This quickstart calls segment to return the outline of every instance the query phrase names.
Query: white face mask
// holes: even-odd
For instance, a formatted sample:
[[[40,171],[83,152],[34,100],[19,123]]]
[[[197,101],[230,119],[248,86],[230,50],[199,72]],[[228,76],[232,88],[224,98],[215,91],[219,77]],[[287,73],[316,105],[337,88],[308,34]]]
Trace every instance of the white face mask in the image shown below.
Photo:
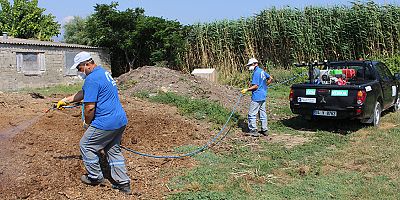
[[[86,80],[84,79],[88,76],[83,72],[78,72],[77,76],[78,75],[82,80]]]
[[[249,70],[252,71],[256,68],[254,67],[256,66],[252,65],[250,67],[249,65]]]

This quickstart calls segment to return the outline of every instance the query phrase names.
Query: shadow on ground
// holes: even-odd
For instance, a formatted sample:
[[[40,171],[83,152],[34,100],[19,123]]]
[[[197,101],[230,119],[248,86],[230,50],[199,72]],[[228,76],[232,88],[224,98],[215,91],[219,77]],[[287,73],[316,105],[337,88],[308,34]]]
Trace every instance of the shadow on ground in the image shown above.
[[[237,121],[237,126],[242,130],[240,131],[247,133],[245,132],[249,132],[248,126],[248,122],[247,119],[243,118],[239,118]]]
[[[291,118],[287,119],[280,120],[282,124],[293,129],[301,131],[324,131],[341,134],[343,135],[350,134],[357,131],[361,129],[369,126],[368,124],[364,124],[357,120],[353,120],[345,119],[347,120],[329,119],[318,119],[306,120],[300,116],[296,116]]]

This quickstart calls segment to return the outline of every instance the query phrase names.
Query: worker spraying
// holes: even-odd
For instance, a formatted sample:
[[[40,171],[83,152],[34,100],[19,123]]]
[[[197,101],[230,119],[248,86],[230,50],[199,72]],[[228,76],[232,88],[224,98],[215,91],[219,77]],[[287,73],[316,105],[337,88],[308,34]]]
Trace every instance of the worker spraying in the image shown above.
[[[258,137],[262,135],[266,136],[269,140],[268,133],[268,128],[266,108],[266,101],[268,85],[271,83],[273,78],[261,68],[258,65],[258,60],[254,58],[250,58],[246,66],[247,66],[250,71],[253,71],[250,87],[245,89],[241,90],[241,93],[244,94],[248,91],[252,91],[252,95],[248,113],[248,127],[249,131],[247,135],[255,137]],[[258,113],[261,123],[261,129],[259,133],[257,130],[257,125],[256,121],[257,115]]]
[[[98,185],[104,183],[105,180],[100,165],[98,152],[104,149],[111,171],[111,175],[113,184],[113,188],[118,190],[126,194],[131,194],[130,179],[127,174],[127,170],[125,164],[125,160],[122,154],[120,146],[122,136],[127,124],[127,119],[126,114],[120,102],[116,83],[108,72],[100,66],[96,65],[89,52],[80,52],[74,58],[74,63],[71,69],[77,69],[79,74],[84,80],[82,90],[73,95],[60,100],[57,104],[58,109],[73,102],[79,102],[83,100],[84,106],[83,128],[86,130],[80,141],[80,150],[87,174],[81,176],[81,180],[84,184],[91,185]]]

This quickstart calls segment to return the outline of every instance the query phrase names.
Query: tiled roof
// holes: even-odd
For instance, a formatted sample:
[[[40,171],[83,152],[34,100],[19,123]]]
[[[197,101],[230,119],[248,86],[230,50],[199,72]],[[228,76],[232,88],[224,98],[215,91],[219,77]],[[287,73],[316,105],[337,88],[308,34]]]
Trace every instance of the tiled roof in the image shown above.
[[[72,44],[56,42],[45,41],[33,40],[27,39],[13,38],[9,36],[7,39],[3,39],[3,37],[0,37],[0,46],[1,44],[5,44],[26,45],[40,46],[57,47],[61,47],[80,48],[95,49],[99,47],[97,47],[89,46],[76,44]]]

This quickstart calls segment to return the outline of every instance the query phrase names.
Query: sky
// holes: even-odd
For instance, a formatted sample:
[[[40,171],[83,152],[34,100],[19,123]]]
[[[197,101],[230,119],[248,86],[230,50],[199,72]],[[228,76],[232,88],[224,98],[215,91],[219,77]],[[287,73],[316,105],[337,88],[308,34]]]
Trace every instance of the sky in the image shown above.
[[[274,7],[279,8],[288,7],[301,9],[307,6],[321,6],[325,7],[339,5],[351,6],[351,0],[118,0],[113,1],[120,3],[117,9],[124,11],[128,8],[135,8],[140,7],[145,10],[145,15],[160,17],[170,20],[175,20],[185,25],[197,23],[211,22],[226,19],[239,19],[242,17],[248,17],[253,16],[263,10]],[[50,14],[54,15],[59,23],[63,25],[75,16],[86,17],[94,12],[94,5],[99,4],[110,4],[112,0],[39,0],[39,7],[46,9],[45,14]],[[400,0],[375,0],[374,2],[380,5],[389,4],[400,5]]]

